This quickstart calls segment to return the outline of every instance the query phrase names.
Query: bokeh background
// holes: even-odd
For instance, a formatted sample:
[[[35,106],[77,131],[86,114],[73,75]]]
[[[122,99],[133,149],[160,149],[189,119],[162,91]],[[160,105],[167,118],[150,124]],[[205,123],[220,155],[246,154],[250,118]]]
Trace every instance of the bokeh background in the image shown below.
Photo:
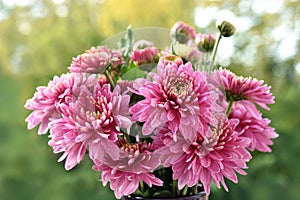
[[[72,171],[65,171],[62,163],[57,163],[58,155],[54,155],[51,148],[47,145],[48,136],[37,136],[37,129],[28,131],[24,120],[29,113],[23,106],[27,98],[31,98],[37,86],[47,84],[54,76],[66,72],[72,58],[93,46],[97,45],[110,36],[125,30],[130,23],[133,28],[152,27],[170,28],[176,21],[181,20],[195,27],[198,33],[216,33],[215,22],[221,18],[229,19],[239,30],[233,37],[221,40],[220,52],[217,58],[219,63],[240,75],[257,77],[272,86],[272,91],[277,101],[265,115],[272,119],[272,125],[281,136],[274,141],[273,153],[264,154],[253,152],[255,158],[250,162],[247,176],[239,176],[239,184],[228,182],[230,192],[212,187],[211,200],[283,200],[293,200],[300,199],[300,108],[299,104],[300,94],[300,2],[296,0],[228,0],[224,1],[218,0],[104,0],[1,0],[0,5],[0,199],[25,200],[83,200],[115,199],[109,190],[101,186],[98,173],[91,169],[92,164],[87,158]]]

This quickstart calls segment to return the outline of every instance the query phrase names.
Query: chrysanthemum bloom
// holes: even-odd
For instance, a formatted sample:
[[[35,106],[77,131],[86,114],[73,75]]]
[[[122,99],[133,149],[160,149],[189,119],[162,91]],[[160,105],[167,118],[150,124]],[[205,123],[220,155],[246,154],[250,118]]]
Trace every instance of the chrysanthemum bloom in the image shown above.
[[[202,137],[200,133],[195,140],[191,142],[185,140],[182,136],[178,135],[178,141],[170,140],[166,140],[165,145],[156,151],[160,156],[160,159],[163,163],[164,167],[168,167],[172,166],[174,180],[178,180],[178,186],[180,190],[186,185],[190,187],[197,185],[200,180],[203,185],[208,196],[209,194],[211,181],[214,181],[217,187],[220,187],[220,182],[227,191],[229,191],[224,181],[224,177],[236,183],[238,182],[236,172],[245,175],[246,173],[243,169],[247,168],[246,162],[247,162],[251,159],[251,155],[246,149],[250,142],[250,138],[240,137],[238,132],[234,130],[239,121],[235,119],[233,120],[226,121],[221,125],[213,130],[207,137]]]
[[[152,187],[152,185],[161,186],[163,185],[163,182],[158,178],[149,172],[150,173],[142,173],[126,172],[121,170],[117,170],[106,165],[101,164],[99,165],[95,165],[94,164],[93,169],[97,171],[101,171],[103,185],[106,186],[109,181],[110,183],[110,187],[114,192],[115,196],[119,199],[123,196],[126,196],[131,194],[137,190],[139,186],[140,181],[142,181],[146,183],[149,187]]]
[[[128,110],[130,97],[125,94],[120,94],[120,89],[117,85],[112,93],[109,84],[99,85],[101,84],[95,84],[94,89],[91,91],[86,88],[82,87],[77,101],[72,104],[73,117],[79,133],[76,138],[76,142],[83,142],[87,147],[89,151],[89,155],[93,160],[96,159],[102,162],[105,154],[107,153],[114,158],[118,158],[118,148],[112,145],[117,139],[117,135],[121,134],[120,129],[125,127],[125,129],[130,128],[131,122]]]
[[[215,37],[211,34],[197,34],[195,38],[195,43],[196,43],[199,50],[203,52],[212,52],[215,44]]]
[[[159,72],[151,74],[153,81],[151,81],[144,79],[138,79],[136,82],[136,89],[135,93],[144,97],[145,99],[138,102],[130,108],[130,112],[132,115],[132,119],[141,122],[145,122],[143,125],[142,131],[144,135],[148,135],[162,128],[166,123],[174,134],[179,130],[183,133],[186,138],[193,140],[197,131],[205,132],[205,130],[212,119],[212,98],[206,82],[203,76],[198,72],[193,71],[191,63],[187,63],[183,65],[178,66],[174,63],[166,66],[159,62],[157,68]]]
[[[139,66],[144,64],[153,63],[157,63],[159,59],[158,50],[156,47],[148,47],[144,49],[137,49],[132,52],[130,56],[130,57],[136,66]]]
[[[162,181],[151,174],[160,164],[160,162],[157,156],[153,155],[153,145],[145,142],[141,142],[130,144],[124,139],[120,139],[115,143],[119,147],[120,155],[119,159],[112,159],[111,157],[105,156],[103,163],[99,162],[98,160],[94,160],[95,166],[92,168],[98,171],[102,171],[102,181],[105,186],[109,180],[110,182],[110,186],[112,190],[114,190],[116,197],[119,198],[124,195],[128,195],[134,192],[139,186],[139,182],[143,181],[150,186],[155,185],[162,186]]]
[[[263,108],[269,111],[269,107],[266,105],[268,104],[273,104],[274,102],[274,97],[270,91],[270,87],[265,84],[263,86],[263,80],[258,80],[254,78],[238,76],[226,69],[221,69],[217,72],[220,77],[221,83],[221,85],[225,88],[226,96],[228,101],[234,101],[247,100],[258,105]]]
[[[130,173],[134,173],[138,174],[152,172],[161,164],[157,156],[153,154],[154,149],[151,143],[147,144],[145,140],[144,142],[129,143],[123,138],[117,140],[115,144],[119,149],[119,159],[114,159],[109,156],[105,156],[102,162],[94,158],[95,165],[103,164],[109,166],[114,169]]]
[[[166,66],[166,65],[174,63],[178,66],[182,65],[183,63],[183,61],[181,57],[176,55],[170,54],[160,57],[159,62],[160,62],[164,65]]]
[[[90,84],[94,80],[95,76],[90,76],[87,78],[80,74],[64,74],[59,77],[55,76],[48,84],[48,86],[43,86],[37,87],[37,90],[32,98],[26,101],[25,108],[34,111],[26,118],[26,122],[28,122],[28,129],[31,129],[35,127],[40,124],[38,132],[40,134],[45,134],[49,130],[48,126],[50,119],[54,119],[59,118],[62,110],[69,106],[69,105],[74,99],[75,95],[78,91],[81,85]]]
[[[64,113],[64,117],[51,121],[49,125],[50,127],[50,133],[49,137],[51,138],[48,144],[52,147],[55,154],[64,152],[58,161],[60,162],[65,159],[65,170],[69,170],[76,166],[83,158],[85,154],[86,150],[86,146],[84,142],[80,142],[76,141],[76,139],[80,133],[76,125],[76,120],[73,115],[71,110],[65,110]]]
[[[237,102],[237,103],[234,104],[232,111],[229,116],[229,118],[236,119],[240,120],[239,121],[238,126],[237,124],[236,131],[240,132],[242,137],[246,137],[252,140],[251,141],[251,142],[247,148],[252,151],[256,149],[263,152],[270,152],[272,151],[270,147],[269,146],[273,144],[272,140],[270,140],[278,137],[278,135],[275,131],[275,129],[269,126],[270,120],[266,118],[263,118],[261,113],[257,110],[257,114],[253,115],[252,114],[252,113],[248,111],[248,106],[247,109],[244,105]],[[255,108],[251,109],[254,110]]]
[[[188,42],[189,40],[194,39],[195,39],[196,33],[194,29],[194,28],[187,24],[181,21],[180,21],[176,23],[175,23],[171,29],[171,31],[170,33],[172,38],[176,41],[183,44]]]
[[[84,51],[86,52],[74,58],[69,68],[70,72],[87,73],[103,73],[107,67],[111,62],[111,52],[107,47],[103,46],[100,46],[96,47],[92,47],[91,49]]]
[[[92,159],[97,159],[102,161],[105,154],[107,154],[116,159],[119,157],[118,147],[114,144],[117,139],[117,135],[120,134],[120,128],[129,128],[131,122],[129,116],[128,108],[129,96],[125,94],[120,94],[120,88],[116,87],[114,91],[111,93],[109,84],[100,85],[99,82],[95,82],[93,89],[89,88],[84,84],[80,87],[77,99],[70,103],[69,107],[62,112],[62,117],[54,120],[50,122],[50,138],[49,145],[54,148],[54,153],[58,153],[63,152],[63,156],[58,160],[61,161],[66,158],[65,167],[68,171],[69,170],[79,163],[82,159],[87,148],[89,150],[89,154]]]

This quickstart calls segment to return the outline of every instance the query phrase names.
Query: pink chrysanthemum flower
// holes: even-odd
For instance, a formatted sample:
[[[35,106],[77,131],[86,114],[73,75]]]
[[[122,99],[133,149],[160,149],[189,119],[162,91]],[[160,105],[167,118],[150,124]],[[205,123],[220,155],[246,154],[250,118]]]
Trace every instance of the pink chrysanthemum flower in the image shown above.
[[[63,154],[58,161],[60,162],[66,158],[65,165],[65,170],[69,170],[76,166],[83,158],[85,154],[86,150],[86,146],[85,146],[84,142],[80,142],[76,141],[76,139],[80,133],[78,131],[76,124],[76,119],[73,119],[74,115],[70,113],[72,111],[68,110],[64,112],[64,117],[51,121],[49,125],[50,127],[50,133],[49,137],[51,138],[48,144],[52,147],[55,154],[63,152]]]
[[[163,185],[163,182],[158,178],[149,172],[150,173],[142,173],[126,172],[121,170],[117,170],[106,165],[102,164],[98,165],[93,165],[93,169],[97,171],[101,171],[103,185],[106,186],[109,181],[110,183],[110,187],[114,192],[115,195],[118,199],[124,196],[130,195],[138,189],[140,181],[142,181],[146,183],[149,187],[152,187],[152,185],[161,186]]]
[[[155,151],[160,155],[160,159],[163,163],[162,164],[166,167],[172,166],[174,180],[178,179],[178,186],[181,190],[186,184],[189,187],[195,186],[200,181],[203,185],[208,196],[209,194],[211,181],[213,180],[217,187],[220,187],[220,182],[227,191],[229,191],[224,181],[224,177],[236,183],[237,179],[236,172],[245,175],[246,173],[243,169],[247,168],[246,162],[247,162],[251,159],[251,155],[246,149],[250,142],[250,139],[244,137],[240,137],[238,132],[235,131],[235,128],[238,123],[238,120],[230,120],[224,122],[221,126],[212,130],[210,137],[205,138],[198,134],[198,136],[193,142],[189,142],[182,137],[178,136],[178,141],[168,140],[163,147]]]
[[[130,56],[130,57],[136,66],[138,66],[150,63],[157,63],[159,59],[158,53],[158,49],[155,47],[146,47],[148,48],[141,49],[137,49],[132,52]]]
[[[161,164],[157,156],[153,154],[154,149],[151,143],[147,144],[146,142],[129,143],[124,139],[118,139],[115,144],[119,149],[119,159],[113,159],[109,156],[105,156],[104,160],[102,162],[96,159],[94,161],[95,165],[105,164],[105,165],[109,166],[114,169],[130,173],[134,173],[138,174],[152,172]]]
[[[270,140],[278,137],[278,135],[275,131],[275,129],[269,126],[270,120],[266,118],[263,118],[261,112],[260,114],[258,110],[256,110],[257,114],[253,115],[252,116],[252,112],[248,112],[248,105],[247,109],[243,104],[237,102],[237,103],[234,104],[232,111],[229,116],[229,118],[237,119],[240,121],[239,122],[236,128],[236,131],[240,132],[242,137],[246,137],[252,140],[251,141],[251,142],[247,148],[252,151],[256,149],[263,152],[270,152],[272,151],[270,147],[269,146],[273,144],[272,140]],[[251,109],[254,110],[255,108]]]
[[[143,181],[151,187],[153,185],[162,186],[162,181],[150,173],[154,171],[160,164],[160,162],[157,156],[153,155],[153,145],[145,142],[140,142],[132,144],[128,143],[125,139],[120,139],[115,143],[119,147],[120,155],[119,159],[114,159],[106,156],[102,164],[99,160],[94,160],[95,164],[93,168],[98,171],[102,171],[102,181],[105,186],[109,180],[110,182],[110,186],[114,191],[117,198],[119,198],[124,195],[128,195],[134,192],[139,186],[139,182]]]
[[[89,151],[89,155],[93,160],[96,159],[102,162],[105,154],[107,153],[114,158],[118,158],[119,156],[118,148],[113,143],[117,140],[117,136],[121,134],[120,129],[125,127],[125,129],[130,128],[131,122],[128,110],[130,97],[125,94],[120,94],[120,89],[117,85],[112,93],[109,84],[99,85],[101,84],[95,84],[93,92],[86,88],[82,87],[77,101],[71,104],[75,121],[79,134],[76,138],[76,141],[85,143]]]
[[[69,68],[70,72],[85,73],[103,73],[107,67],[111,62],[112,57],[111,52],[107,47],[103,46],[100,46],[96,47],[92,47],[91,49],[84,51],[86,52],[74,58]]]
[[[26,122],[28,122],[28,129],[31,129],[35,127],[40,124],[38,132],[40,134],[45,134],[49,130],[48,126],[50,119],[54,119],[59,118],[62,110],[69,106],[69,105],[74,99],[75,95],[78,91],[81,85],[88,84],[92,82],[95,77],[91,76],[87,78],[80,74],[73,74],[64,74],[59,77],[55,76],[52,81],[49,82],[47,86],[43,86],[37,87],[37,91],[32,98],[26,101],[25,108],[34,111],[26,118]]]
[[[228,100],[238,101],[243,100],[247,100],[254,103],[267,110],[270,108],[266,105],[268,104],[273,104],[274,102],[274,97],[270,91],[270,86],[264,85],[263,84],[263,80],[258,80],[254,78],[238,76],[226,69],[221,69],[217,72],[220,77],[221,81],[221,85],[225,88],[226,96]]]
[[[152,73],[153,80],[152,82],[145,79],[137,79],[136,84],[137,94],[146,98],[138,102],[129,109],[133,120],[144,122],[142,130],[144,135],[148,135],[167,124],[174,134],[179,130],[183,133],[185,137],[193,140],[197,131],[205,132],[205,130],[212,121],[212,98],[206,82],[203,76],[198,72],[193,71],[191,63],[179,66],[174,63],[166,66],[161,63],[157,65],[158,73]]]
[[[196,33],[194,29],[194,28],[187,24],[181,21],[175,23],[171,29],[171,37],[177,41],[179,41],[181,43],[185,43],[189,41],[191,39],[195,39]]]

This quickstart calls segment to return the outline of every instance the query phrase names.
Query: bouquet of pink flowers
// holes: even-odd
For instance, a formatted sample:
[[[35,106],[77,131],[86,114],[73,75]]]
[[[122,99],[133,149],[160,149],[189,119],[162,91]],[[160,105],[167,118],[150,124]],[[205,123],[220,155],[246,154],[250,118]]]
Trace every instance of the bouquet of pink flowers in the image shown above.
[[[160,197],[176,197],[194,195],[202,187],[208,196],[212,180],[217,187],[223,186],[228,191],[224,178],[237,182],[237,173],[245,175],[248,161],[252,158],[250,152],[255,151],[270,152],[271,139],[279,137],[270,125],[270,120],[263,117],[257,107],[269,110],[268,104],[274,104],[274,98],[269,87],[263,81],[250,77],[239,76],[225,68],[214,69],[214,62],[220,39],[234,34],[235,26],[225,21],[217,26],[219,32],[216,38],[211,34],[196,33],[194,28],[182,22],[177,22],[170,31],[170,44],[164,48],[157,48],[152,41],[144,40],[134,41],[134,32],[130,27],[119,43],[119,48],[111,49],[104,45],[93,47],[73,59],[68,73],[56,76],[45,86],[38,87],[33,97],[26,102],[25,108],[33,112],[26,118],[29,130],[39,125],[38,134],[49,134],[49,144],[55,154],[61,153],[60,161],[65,161],[65,170],[72,170],[87,154],[93,162],[93,170],[100,171],[103,185],[109,183],[117,199],[123,196]]]

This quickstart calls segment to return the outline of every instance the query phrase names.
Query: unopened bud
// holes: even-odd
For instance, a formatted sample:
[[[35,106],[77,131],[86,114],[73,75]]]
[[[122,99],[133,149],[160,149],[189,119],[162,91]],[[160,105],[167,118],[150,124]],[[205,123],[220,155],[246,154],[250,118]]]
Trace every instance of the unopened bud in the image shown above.
[[[213,51],[214,45],[215,45],[215,41],[216,41],[214,36],[211,34],[197,34],[195,39],[195,43],[196,43],[198,48],[201,52],[205,52],[204,53]]]
[[[230,22],[226,21],[222,21],[221,24],[218,24],[217,27],[219,30],[222,36],[226,37],[230,37],[231,36],[235,33],[236,29]]]

